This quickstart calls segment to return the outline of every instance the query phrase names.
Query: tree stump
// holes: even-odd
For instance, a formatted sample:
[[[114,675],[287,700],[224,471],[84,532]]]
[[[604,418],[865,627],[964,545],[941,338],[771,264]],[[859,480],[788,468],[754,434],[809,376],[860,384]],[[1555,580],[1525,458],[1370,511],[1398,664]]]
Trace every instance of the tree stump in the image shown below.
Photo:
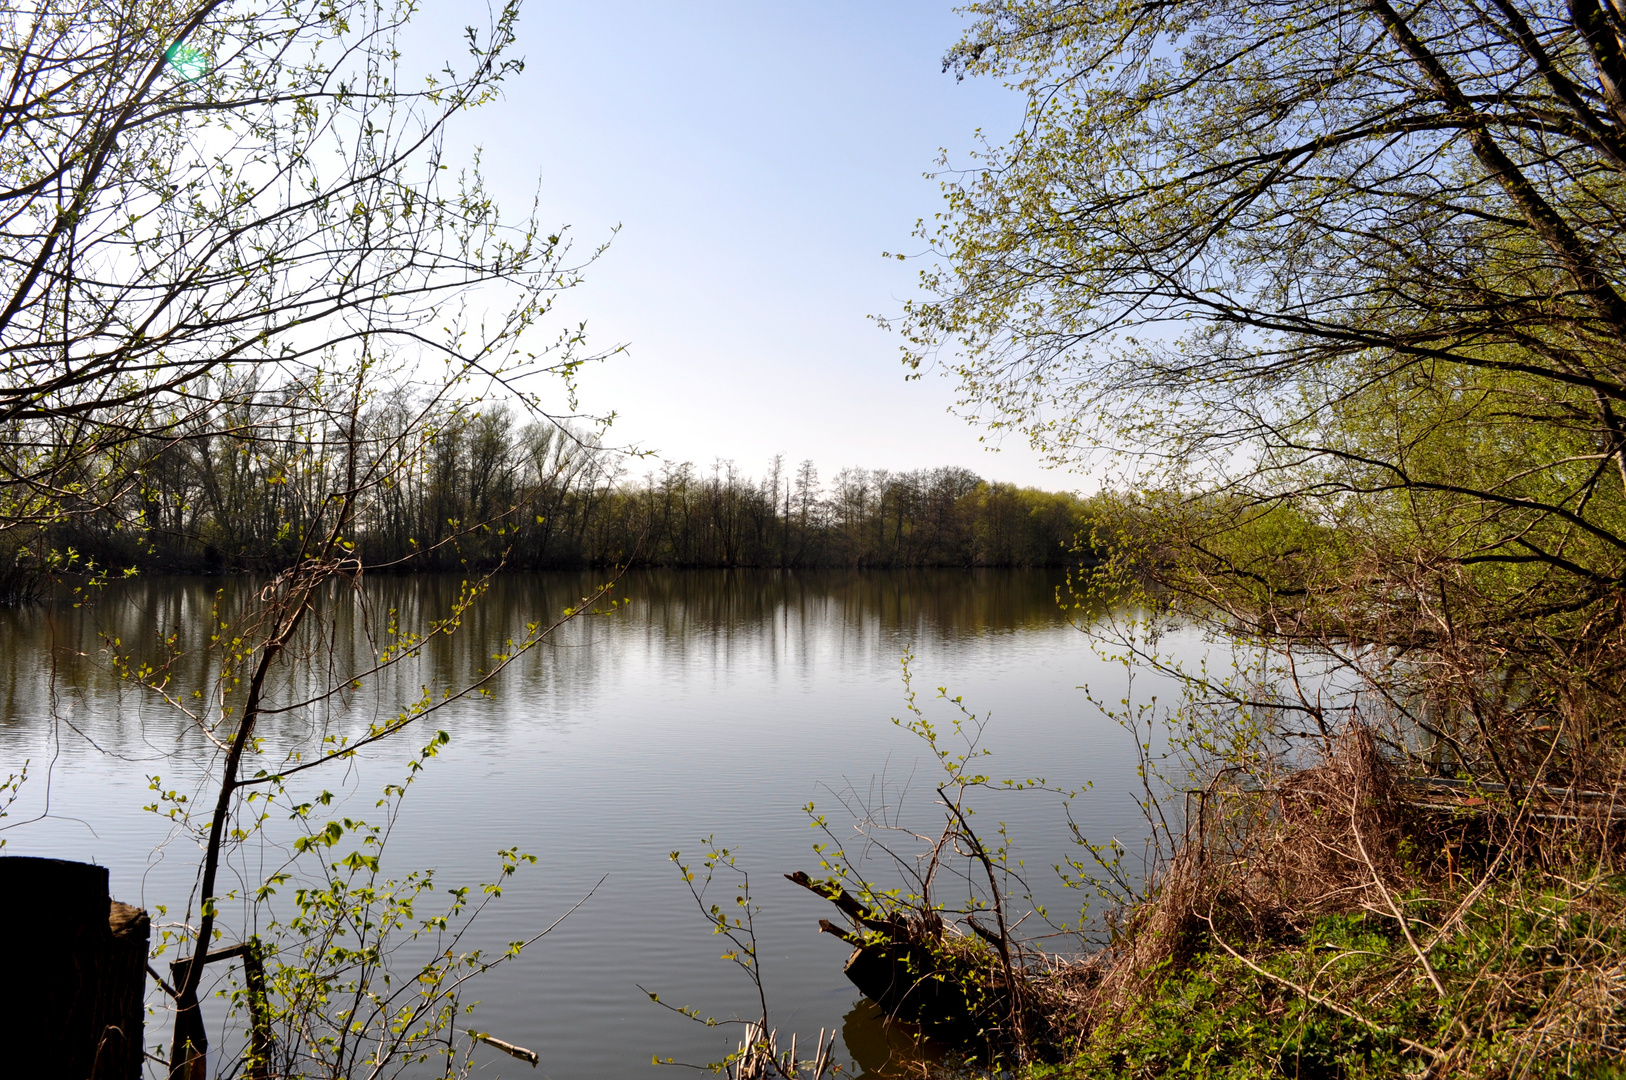
[[[150,926],[146,911],[110,899],[107,868],[57,859],[0,856],[0,952],[9,960],[0,1007],[0,1053],[14,1065],[29,1063],[24,1075],[41,1080],[140,1080],[142,1064],[145,984]]]

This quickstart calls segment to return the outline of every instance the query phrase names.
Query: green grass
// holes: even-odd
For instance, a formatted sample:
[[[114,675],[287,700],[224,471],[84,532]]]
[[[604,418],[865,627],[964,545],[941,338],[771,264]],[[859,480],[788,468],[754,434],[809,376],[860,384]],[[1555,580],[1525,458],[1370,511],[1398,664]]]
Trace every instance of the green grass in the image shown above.
[[[1450,1076],[1626,1076],[1599,1046],[1620,1045],[1626,1018],[1596,987],[1608,985],[1626,942],[1620,915],[1626,906],[1617,881],[1580,894],[1514,886],[1485,895],[1428,955],[1446,994],[1438,992],[1393,919],[1373,914],[1325,916],[1298,940],[1237,946],[1268,978],[1210,942],[1182,971],[1164,970],[1116,1013],[1098,1023],[1071,1061],[1031,1069],[1030,1077],[1091,1078],[1213,1077],[1217,1080],[1298,1077],[1308,1080],[1358,1080],[1365,1077],[1422,1076],[1432,1059],[1403,1040],[1450,1051]],[[1406,905],[1419,941],[1432,940],[1429,922],[1449,908],[1413,897]],[[1287,985],[1302,987],[1356,1015],[1347,1017]]]

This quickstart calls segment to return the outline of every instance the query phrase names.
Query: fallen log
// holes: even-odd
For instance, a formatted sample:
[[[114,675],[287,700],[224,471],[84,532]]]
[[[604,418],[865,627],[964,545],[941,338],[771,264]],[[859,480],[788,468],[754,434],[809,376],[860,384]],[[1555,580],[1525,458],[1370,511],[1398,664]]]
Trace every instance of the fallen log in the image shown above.
[[[785,877],[831,902],[864,931],[842,929],[826,919],[819,919],[820,930],[855,946],[842,972],[863,995],[876,1003],[890,1017],[917,1023],[935,1035],[957,1041],[985,1034],[1007,1010],[1007,993],[991,976],[991,957],[981,954],[972,939],[951,937],[933,912],[914,919],[874,911],[833,883],[815,881],[800,871]]]

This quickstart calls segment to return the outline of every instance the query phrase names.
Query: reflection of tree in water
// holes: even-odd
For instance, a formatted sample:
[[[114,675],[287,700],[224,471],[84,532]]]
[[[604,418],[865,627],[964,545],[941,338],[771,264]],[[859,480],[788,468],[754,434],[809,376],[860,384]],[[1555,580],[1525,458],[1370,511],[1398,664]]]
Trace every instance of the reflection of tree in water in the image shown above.
[[[899,641],[929,642],[1062,626],[1054,591],[1062,578],[1052,570],[895,570],[891,571],[637,571],[625,575],[616,593],[632,601],[621,613],[575,621],[508,671],[494,708],[471,702],[446,721],[497,730],[513,720],[515,698],[548,711],[547,722],[570,723],[618,671],[700,663],[723,667],[742,659],[791,673],[809,669],[817,657],[896,649]],[[203,737],[161,700],[116,678],[108,662],[106,643],[114,641],[135,660],[166,665],[175,697],[211,692],[216,671],[204,648],[219,621],[231,632],[260,584],[253,576],[141,578],[108,586],[94,602],[0,609],[0,632],[9,647],[0,652],[0,739],[36,740],[41,726],[56,716],[109,752],[146,759],[205,750]],[[454,635],[431,642],[418,662],[404,665],[357,692],[266,718],[262,731],[279,751],[307,749],[329,735],[353,735],[370,723],[388,719],[422,691],[469,683],[505,640],[520,638],[529,623],[551,621],[602,582],[605,572],[499,574]],[[307,624],[305,648],[323,660],[316,668],[289,664],[271,697],[284,703],[302,700],[332,672],[366,670],[373,655],[393,641],[390,628],[421,633],[452,608],[465,577],[440,574],[369,577],[361,597],[337,590],[324,601],[323,617]]]
[[[904,1021],[889,1019],[878,1004],[861,997],[843,1019],[842,1039],[858,1080],[865,1078],[900,1078],[944,1075],[950,1067],[945,1049],[920,1033],[917,1027]]]
[[[845,570],[672,572],[646,571],[627,575],[628,594],[659,618],[659,625],[680,636],[695,629],[756,632],[762,623],[788,611],[806,617],[840,616],[846,626],[874,624],[880,631],[949,635],[1051,626],[1058,622],[1054,588],[1063,581],[1060,572],[1040,570],[967,570],[913,569],[882,571]]]

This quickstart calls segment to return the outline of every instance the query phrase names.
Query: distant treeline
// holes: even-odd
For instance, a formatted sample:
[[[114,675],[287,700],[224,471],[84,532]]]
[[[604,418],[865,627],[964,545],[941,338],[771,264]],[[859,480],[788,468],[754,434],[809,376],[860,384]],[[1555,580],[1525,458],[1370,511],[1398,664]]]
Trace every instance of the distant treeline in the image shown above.
[[[637,469],[645,461],[602,447],[596,439],[548,422],[520,422],[506,409],[448,416],[407,442],[394,434],[414,429],[411,401],[374,405],[354,427],[256,403],[236,406],[244,414],[204,435],[176,438],[133,450],[119,513],[81,516],[51,528],[50,545],[101,565],[178,570],[256,569],[287,561],[325,511],[348,469],[382,465],[393,475],[384,493],[360,510],[350,531],[359,557],[369,566],[427,570],[463,567],[566,568],[621,564],[676,567],[747,567],[1054,566],[1078,561],[1077,540],[1089,533],[1090,503],[1076,496],[985,481],[963,467],[897,472],[848,468],[823,483],[812,461],[789,470],[776,458],[761,477],[748,477],[728,461],[702,469],[688,463]]]

